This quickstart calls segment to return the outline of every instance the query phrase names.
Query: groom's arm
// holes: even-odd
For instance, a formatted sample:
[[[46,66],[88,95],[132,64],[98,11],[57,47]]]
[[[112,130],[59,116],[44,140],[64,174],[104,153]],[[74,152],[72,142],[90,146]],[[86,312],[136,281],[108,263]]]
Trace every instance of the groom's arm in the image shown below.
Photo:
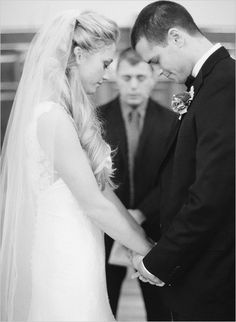
[[[143,201],[137,207],[143,216],[140,216],[141,219],[140,223],[147,234],[150,237],[157,242],[160,238],[160,233],[161,235],[160,228],[160,184],[158,183],[149,193]]]

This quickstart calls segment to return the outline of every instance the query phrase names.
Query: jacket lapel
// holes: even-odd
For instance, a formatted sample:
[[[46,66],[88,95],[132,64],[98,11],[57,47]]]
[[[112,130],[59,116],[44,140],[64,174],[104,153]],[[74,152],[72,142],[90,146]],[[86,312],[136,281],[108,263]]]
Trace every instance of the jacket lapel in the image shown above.
[[[158,124],[154,124],[152,117],[152,113],[148,112],[155,107],[152,101],[153,100],[149,100],[147,109],[144,122],[143,129],[142,133],[141,134],[138,152],[137,154],[137,158],[139,158],[139,156],[142,156],[142,152],[143,148],[148,141],[147,138],[150,137],[149,134],[152,130],[153,126],[158,126]],[[168,152],[173,144],[177,136],[181,122],[176,116],[176,121],[172,123],[172,126],[169,132],[169,136],[166,141],[167,143],[166,150],[165,148],[165,153],[162,154],[162,161],[159,163],[162,163],[168,153]],[[158,139],[162,139],[160,136]]]
[[[180,119],[176,118],[176,122],[173,122],[171,130],[169,134],[169,136],[167,140],[166,152],[163,156],[163,158],[162,163],[163,163],[170,151],[174,145],[175,141],[176,141],[177,137],[180,127],[182,120],[183,119],[179,120]]]
[[[119,98],[118,96],[114,101],[112,108],[113,108],[113,116],[111,124],[111,134],[114,130],[114,132],[116,139],[115,141],[118,143],[118,148],[120,152],[126,161],[128,153],[127,152],[127,140],[125,126],[121,110],[121,108]]]

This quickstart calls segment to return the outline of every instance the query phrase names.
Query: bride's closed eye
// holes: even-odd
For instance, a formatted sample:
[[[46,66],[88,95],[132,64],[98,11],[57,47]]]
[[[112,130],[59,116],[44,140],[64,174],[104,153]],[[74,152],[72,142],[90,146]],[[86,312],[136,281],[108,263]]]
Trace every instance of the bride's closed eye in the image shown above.
[[[105,60],[103,63],[104,69],[107,69],[112,62],[114,60],[110,59],[112,60]]]

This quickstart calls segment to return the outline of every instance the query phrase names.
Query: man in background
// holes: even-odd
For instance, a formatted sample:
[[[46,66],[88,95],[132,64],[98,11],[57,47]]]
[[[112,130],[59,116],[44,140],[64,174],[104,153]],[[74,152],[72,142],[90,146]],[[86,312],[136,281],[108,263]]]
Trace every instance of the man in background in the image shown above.
[[[114,181],[119,185],[115,193],[129,210],[131,214],[143,227],[153,240],[158,241],[160,237],[159,210],[159,179],[161,166],[172,131],[176,127],[177,118],[175,114],[151,99],[150,94],[154,85],[154,80],[152,67],[144,62],[136,52],[129,48],[120,53],[117,66],[117,83],[120,95],[110,102],[102,106],[100,110],[100,117],[104,120],[105,139],[110,145],[113,150],[117,149],[114,156],[114,165],[116,169]],[[113,242],[110,237],[106,236],[106,244],[107,262],[106,266],[108,294],[114,315],[116,315],[121,286],[126,274],[126,267],[109,264],[108,260]],[[144,300],[148,320],[162,321],[171,319],[170,313],[166,308],[160,297],[160,288],[140,281],[141,288]]]

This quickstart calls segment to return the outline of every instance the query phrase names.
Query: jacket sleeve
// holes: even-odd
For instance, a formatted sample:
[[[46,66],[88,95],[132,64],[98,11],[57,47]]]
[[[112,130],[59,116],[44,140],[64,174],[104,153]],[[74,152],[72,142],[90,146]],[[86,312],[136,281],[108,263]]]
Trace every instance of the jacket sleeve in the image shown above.
[[[155,241],[158,241],[160,238],[160,189],[158,184],[153,190],[152,189],[148,195],[141,203],[137,208],[144,214],[145,218],[145,219],[142,224],[142,226],[144,229],[147,235]]]
[[[157,185],[157,186],[153,188],[145,198],[138,206],[137,208],[142,211],[142,212],[145,216],[147,220],[151,219],[155,214],[159,214],[160,210],[160,188],[158,184]]]

